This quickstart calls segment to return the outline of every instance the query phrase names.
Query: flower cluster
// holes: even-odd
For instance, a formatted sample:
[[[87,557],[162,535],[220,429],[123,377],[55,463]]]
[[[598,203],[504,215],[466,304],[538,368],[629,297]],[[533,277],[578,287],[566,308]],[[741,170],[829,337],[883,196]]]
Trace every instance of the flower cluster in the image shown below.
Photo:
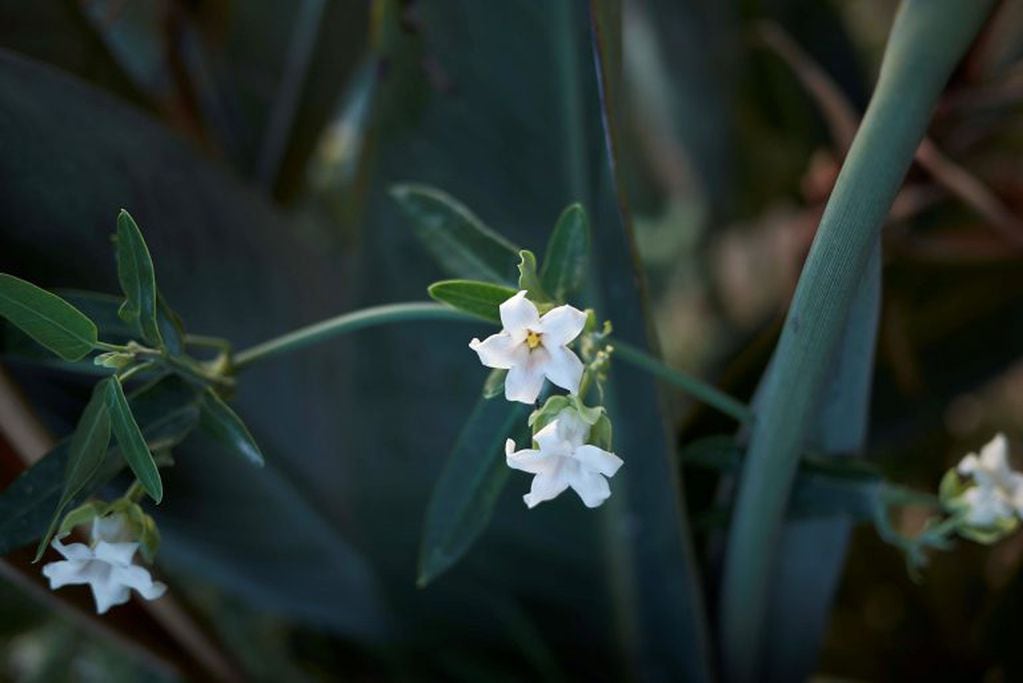
[[[1023,517],[1023,474],[1012,469],[1009,463],[1009,442],[1000,432],[976,454],[970,453],[963,458],[955,469],[949,471],[942,482],[940,491],[942,503],[959,521],[957,530],[959,534],[982,543],[993,543],[1015,530]]]
[[[149,601],[158,598],[166,592],[166,585],[153,579],[146,569],[134,563],[134,557],[140,546],[136,532],[127,515],[115,513],[105,516],[96,516],[92,522],[90,545],[79,543],[64,544],[60,538],[55,538],[50,545],[65,559],[46,564],[41,572],[48,578],[52,591],[68,585],[89,585],[94,598],[98,614],[105,614],[111,607],[128,602],[132,589]]]
[[[521,290],[498,306],[503,330],[481,341],[475,337],[469,344],[484,366],[507,371],[504,388],[506,400],[534,404],[542,393],[545,379],[569,392],[569,396],[551,396],[529,419],[535,447],[517,450],[513,439],[506,441],[506,460],[509,467],[534,475],[530,492],[523,497],[528,508],[552,499],[569,488],[573,489],[587,507],[598,507],[610,496],[609,479],[624,462],[610,450],[611,432],[610,423],[602,407],[587,407],[583,401],[588,385],[586,374],[591,372],[599,377],[607,360],[607,350],[601,350],[590,370],[569,346],[583,333],[591,316],[569,305],[555,306],[542,315],[536,304],[527,297],[527,290]]]

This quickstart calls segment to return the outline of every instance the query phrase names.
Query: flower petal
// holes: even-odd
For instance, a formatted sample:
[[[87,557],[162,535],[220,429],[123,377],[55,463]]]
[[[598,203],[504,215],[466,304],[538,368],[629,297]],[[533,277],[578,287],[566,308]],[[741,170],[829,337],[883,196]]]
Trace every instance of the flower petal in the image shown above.
[[[979,459],[982,467],[996,476],[1005,476],[1010,470],[1008,459],[1008,442],[1004,434],[998,433],[986,444],[982,447]]]
[[[130,540],[132,535],[126,516],[122,514],[116,513],[102,517],[95,517],[93,520],[92,531],[92,542],[105,541],[109,543],[118,543]]]
[[[977,487],[972,487],[963,494],[963,498],[968,505],[967,522],[972,525],[980,527],[987,527],[994,526],[1001,518],[1013,516],[1016,511],[999,498],[994,490]]]
[[[548,470],[536,475],[533,479],[529,493],[522,497],[528,508],[532,508],[540,503],[555,498],[568,488],[569,482],[566,472],[566,466],[571,466],[571,462],[563,458],[558,458],[552,467]]]
[[[584,470],[588,470],[596,472],[608,477],[614,476],[623,463],[623,460],[615,454],[605,451],[595,446],[587,444],[576,449],[573,457],[580,462]]]
[[[531,404],[535,402],[543,386],[544,376],[544,370],[548,363],[550,357],[547,351],[541,347],[528,352],[526,363],[517,364],[510,368],[505,381],[505,396],[507,400]]]
[[[130,564],[139,544],[137,542],[127,543],[109,543],[105,541],[99,541],[95,546],[94,551],[96,559],[114,565],[125,565]]]
[[[591,427],[582,418],[574,408],[567,408],[559,412],[556,420],[559,437],[568,444],[570,451],[584,444],[589,435]]]
[[[980,466],[980,462],[975,454],[971,453],[962,458],[957,467],[958,473],[965,475],[972,475]]]
[[[54,538],[51,543],[51,547],[63,556],[66,560],[91,560],[94,556],[92,549],[88,546],[81,543],[63,544],[60,539]]]
[[[586,313],[569,305],[563,305],[553,309],[544,315],[539,321],[539,331],[544,335],[544,342],[548,347],[555,346],[564,346],[576,338],[584,328],[587,317]]]
[[[130,598],[130,592],[128,588],[118,583],[111,581],[93,582],[90,585],[96,605],[97,613],[104,614],[113,606],[123,604],[128,602]]]
[[[121,567],[115,567],[112,576],[112,580],[137,591],[147,600],[153,600],[163,595],[166,591],[166,585],[161,582],[153,581],[150,572],[143,567],[136,565],[129,565]]]
[[[50,589],[55,590],[67,585],[78,585],[88,583],[90,579],[88,574],[83,572],[89,562],[86,560],[54,561],[43,566],[42,571],[43,575],[49,579]]]
[[[502,332],[490,336],[482,341],[476,338],[471,340],[469,347],[477,353],[482,364],[487,367],[503,369],[508,369],[527,360],[525,355],[530,350],[522,343],[516,343],[508,333]]]
[[[515,450],[514,440],[508,439],[506,443],[506,463],[510,468],[533,474],[538,474],[552,468],[553,463],[551,458],[544,455],[542,451],[530,449]]]
[[[559,428],[560,412],[558,416],[541,429],[534,434],[533,439],[538,445],[541,451],[545,454],[555,456],[555,455],[566,456],[570,454],[570,446],[566,444]]]
[[[573,394],[577,393],[584,369],[582,361],[570,350],[562,346],[551,348],[546,348],[550,358],[544,366],[544,373],[551,382]],[[536,349],[532,355],[536,354],[540,349]]]
[[[539,328],[539,313],[535,305],[526,298],[526,291],[522,290],[499,305],[500,316],[504,329],[514,338],[521,334],[523,338],[527,328]]]
[[[610,487],[605,477],[598,473],[581,467],[571,481],[571,485],[586,506],[592,508],[600,506],[610,495]]]

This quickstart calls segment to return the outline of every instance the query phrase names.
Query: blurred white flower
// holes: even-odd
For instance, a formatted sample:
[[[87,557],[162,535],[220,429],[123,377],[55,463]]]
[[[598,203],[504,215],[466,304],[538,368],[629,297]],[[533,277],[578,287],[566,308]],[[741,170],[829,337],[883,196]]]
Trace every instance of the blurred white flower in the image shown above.
[[[962,499],[968,508],[966,522],[979,527],[987,527],[995,525],[1001,520],[1018,515],[1023,517],[1023,475],[1011,468],[1008,461],[1008,442],[1005,436],[999,433],[981,449],[979,456],[971,453],[964,457],[957,467],[959,474],[972,476],[975,483],[962,494]]]
[[[97,614],[104,614],[110,607],[128,602],[132,588],[149,601],[164,595],[166,584],[154,581],[146,569],[133,563],[133,557],[139,546],[138,542],[131,540],[131,532],[123,515],[115,514],[104,517],[96,517],[93,521],[91,546],[80,543],[64,544],[58,539],[54,539],[50,545],[66,559],[46,564],[41,571],[49,580],[51,589],[55,590],[67,585],[89,585],[95,598]]]
[[[515,442],[509,438],[506,443],[506,460],[509,467],[535,475],[529,493],[524,496],[525,504],[531,508],[541,502],[553,499],[569,487],[575,490],[587,507],[593,508],[602,504],[611,494],[607,478],[614,475],[623,463],[618,456],[585,442],[591,429],[572,408],[561,410],[557,417],[533,436],[540,450],[526,449],[515,451]]]
[[[530,404],[535,402],[541,391],[545,377],[556,385],[574,394],[578,391],[584,367],[581,360],[565,346],[575,339],[583,329],[587,317],[585,313],[569,305],[556,307],[541,317],[535,305],[527,299],[523,289],[499,306],[503,330],[482,341],[474,337],[468,346],[478,354],[483,366],[509,370],[505,383],[506,400]]]

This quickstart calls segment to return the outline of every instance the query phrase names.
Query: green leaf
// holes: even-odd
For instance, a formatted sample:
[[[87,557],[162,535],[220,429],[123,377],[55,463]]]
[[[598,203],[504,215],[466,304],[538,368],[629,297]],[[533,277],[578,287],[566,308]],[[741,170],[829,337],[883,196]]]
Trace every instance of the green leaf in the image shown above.
[[[111,432],[111,423],[106,401],[104,381],[96,385],[90,400],[80,417],[70,443],[68,460],[64,480],[63,492],[55,510],[48,530],[43,536],[37,549],[35,561],[40,559],[61,522],[62,515],[69,504],[85,487],[102,465],[107,453]]]
[[[540,280],[544,290],[558,302],[563,303],[582,288],[585,281],[590,241],[590,232],[588,219],[585,211],[580,204],[572,204],[562,213],[548,242],[540,273]]]
[[[162,500],[163,494],[162,481],[156,464],[124,394],[122,385],[115,376],[104,381],[106,389],[107,405],[110,412],[112,430],[125,461],[138,479],[149,496],[158,503]]]
[[[864,276],[875,243],[930,120],[932,111],[949,77],[985,21],[994,3],[990,0],[964,3],[953,0],[908,0],[902,3],[888,39],[876,89],[824,210],[817,234],[799,279],[775,355],[772,378],[751,432],[750,445],[736,497],[734,521],[729,532],[721,590],[721,635],[725,678],[738,681],[755,680],[763,670],[766,648],[765,626],[776,569],[784,513],[808,430],[842,339],[849,313]]]
[[[462,311],[490,321],[497,324],[501,323],[499,311],[500,304],[515,295],[517,290],[507,287],[483,282],[464,280],[446,280],[432,284],[428,289],[429,295],[436,300]]]
[[[128,212],[122,209],[118,215],[116,252],[118,277],[125,299],[119,312],[121,318],[130,324],[138,331],[145,342],[161,348],[164,344],[157,317],[158,299],[154,269],[150,254],[140,230]]]
[[[0,493],[0,555],[34,542],[46,533],[61,499],[70,456],[71,437],[62,441]],[[195,391],[179,378],[171,376],[134,391],[129,401],[139,420],[150,448],[170,447],[180,442],[194,429],[198,419]],[[80,504],[119,472],[125,464],[114,447],[89,482],[71,500],[69,506]]]
[[[432,493],[428,504],[420,552],[417,584],[421,587],[427,585],[461,558],[489,523],[495,505],[508,478],[509,470],[505,463],[504,443],[525,421],[528,405],[481,399],[464,427]]]
[[[514,280],[511,275],[518,257],[518,248],[483,224],[469,209],[443,191],[424,185],[407,183],[394,185],[391,189],[391,195],[413,223],[416,234],[444,270],[453,277],[497,283],[512,284]]]
[[[210,388],[203,393],[200,404],[201,408],[200,427],[214,438],[216,442],[257,466],[264,466],[264,457],[251,434],[239,416],[221,399]]]
[[[161,292],[157,293],[157,322],[164,345],[172,355],[183,355],[185,348],[184,340],[185,334],[184,325],[180,317],[167,303]]]
[[[550,298],[545,291],[540,281],[537,271],[537,263],[535,255],[530,250],[521,250],[519,253],[520,258],[518,266],[519,275],[518,284],[518,289],[527,291],[527,298],[534,303],[540,303],[549,302]]]
[[[86,356],[96,345],[98,334],[96,325],[86,316],[62,298],[14,276],[0,273],[0,316],[9,321],[40,344],[67,361],[76,361]]]

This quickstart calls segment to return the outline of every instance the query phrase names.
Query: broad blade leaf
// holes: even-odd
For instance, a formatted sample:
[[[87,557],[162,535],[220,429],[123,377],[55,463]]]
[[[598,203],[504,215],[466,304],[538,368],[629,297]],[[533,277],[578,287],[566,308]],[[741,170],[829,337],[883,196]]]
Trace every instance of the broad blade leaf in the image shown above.
[[[517,428],[524,428],[529,406],[499,401],[481,399],[464,427],[433,491],[427,509],[419,560],[417,584],[423,587],[459,560],[486,527],[509,474],[504,455],[504,444]]]
[[[260,466],[264,466],[264,457],[248,429],[238,415],[209,388],[203,394],[200,402],[201,410],[200,427],[218,443],[228,450],[232,451],[253,464]]]
[[[96,345],[98,332],[95,324],[75,307],[59,297],[16,277],[0,273],[0,316],[8,320],[39,343],[65,360],[76,361],[87,355]]]
[[[482,282],[463,280],[447,280],[432,284],[428,289],[430,296],[438,301],[475,316],[500,324],[499,305],[516,294],[516,290],[509,287]]]
[[[514,282],[515,265],[518,260],[518,248],[504,238],[487,227],[465,206],[443,191],[424,185],[410,183],[394,185],[391,190],[391,195],[413,223],[416,234],[444,270],[454,277],[510,284]]]
[[[122,209],[117,220],[117,245],[116,249],[118,277],[125,299],[120,311],[121,317],[139,331],[144,341],[155,346],[163,346],[163,339],[157,319],[157,292],[153,265],[150,254],[139,228],[128,212]]]
[[[540,276],[543,289],[557,301],[565,302],[583,286],[585,280],[590,239],[589,222],[585,211],[581,205],[573,204],[562,213],[548,242],[541,268]]]
[[[112,430],[125,461],[138,479],[149,496],[158,503],[162,500],[163,488],[158,469],[124,394],[122,385],[115,376],[104,380],[108,408],[110,412]]]
[[[35,560],[39,560],[60,523],[61,517],[69,503],[82,491],[100,468],[107,453],[111,430],[110,418],[106,402],[105,388],[102,382],[95,387],[91,398],[80,418],[70,442],[68,460],[65,473],[63,491],[47,532],[43,536],[38,547]]]

